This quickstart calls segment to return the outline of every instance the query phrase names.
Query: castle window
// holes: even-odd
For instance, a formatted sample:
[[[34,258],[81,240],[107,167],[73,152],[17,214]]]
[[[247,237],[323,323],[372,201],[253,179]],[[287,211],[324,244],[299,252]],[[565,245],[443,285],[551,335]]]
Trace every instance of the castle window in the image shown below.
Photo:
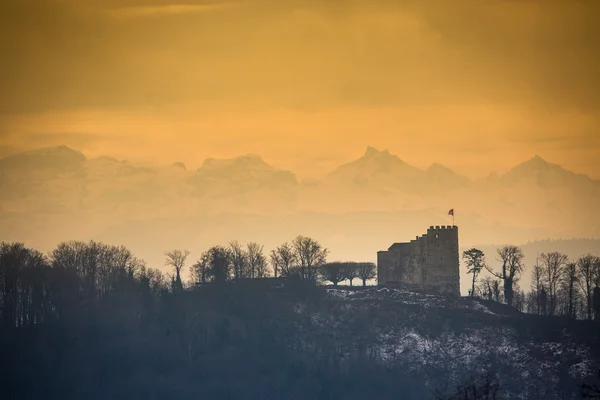
[[[439,239],[439,234],[436,234],[436,239]]]

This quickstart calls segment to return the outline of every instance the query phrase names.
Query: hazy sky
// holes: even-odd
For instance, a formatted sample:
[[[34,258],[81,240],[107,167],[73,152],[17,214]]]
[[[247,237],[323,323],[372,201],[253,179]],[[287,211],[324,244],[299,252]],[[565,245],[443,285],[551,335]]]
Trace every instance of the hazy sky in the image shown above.
[[[536,154],[600,180],[600,23],[600,2],[568,0],[436,1],[278,1],[56,0],[2,0],[0,16],[0,155],[37,146],[67,144],[91,156],[108,154],[127,159],[161,162],[183,161],[194,169],[207,157],[226,157],[255,152],[277,167],[295,170],[300,177],[322,175],[338,164],[361,156],[367,145],[388,149],[416,166],[426,167],[435,160],[472,177],[503,170]]]

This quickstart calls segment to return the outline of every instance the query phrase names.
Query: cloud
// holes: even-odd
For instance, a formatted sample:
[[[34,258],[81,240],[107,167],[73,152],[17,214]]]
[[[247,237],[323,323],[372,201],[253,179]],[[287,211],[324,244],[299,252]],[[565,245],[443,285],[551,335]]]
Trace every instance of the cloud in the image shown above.
[[[532,105],[548,109],[573,108],[598,112],[600,101],[596,88],[600,86],[600,75],[596,73],[600,68],[600,44],[595,38],[600,37],[600,27],[594,16],[600,14],[600,3],[593,0],[571,1],[511,1],[499,0],[484,2],[460,0],[450,3],[437,1],[412,3],[412,8],[438,35],[445,47],[453,50],[463,72],[461,83],[468,84],[488,83],[482,92],[495,99],[522,97]]]
[[[0,87],[4,95],[0,101],[0,113],[80,108],[126,109],[175,106],[183,104],[234,106],[256,109],[286,108],[313,112],[339,106],[371,107],[454,104],[518,104],[550,110],[574,108],[597,114],[600,102],[595,89],[600,86],[598,45],[594,38],[600,36],[599,25],[592,21],[597,2],[511,2],[507,1],[405,2],[365,2],[261,1],[217,2],[195,1],[173,3],[163,0],[125,1],[8,0],[0,19]]]
[[[150,17],[161,17],[171,15],[206,12],[228,8],[234,5],[234,3],[227,3],[188,4],[167,4],[157,5],[135,6],[131,6],[111,8],[106,11],[109,15],[115,18],[127,18]]]

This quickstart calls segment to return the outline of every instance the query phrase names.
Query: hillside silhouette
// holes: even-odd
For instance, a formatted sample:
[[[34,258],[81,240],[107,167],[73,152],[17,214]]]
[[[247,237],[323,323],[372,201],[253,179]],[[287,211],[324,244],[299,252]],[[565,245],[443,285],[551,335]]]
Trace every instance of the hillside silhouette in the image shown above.
[[[16,243],[2,243],[0,250],[1,294],[0,350],[4,356],[0,369],[5,383],[0,388],[1,398],[61,398],[65,399],[144,398],[335,398],[361,399],[371,397],[375,389],[379,398],[397,399],[399,389],[405,399],[450,399],[466,390],[493,391],[498,399],[523,398],[563,399],[580,397],[583,385],[594,381],[594,373],[600,366],[600,331],[597,320],[579,320],[565,317],[526,314],[498,301],[421,294],[399,289],[368,287],[332,287],[322,285],[307,272],[308,262],[296,257],[292,269],[269,270],[261,268],[262,247],[252,246],[240,253],[235,241],[229,246],[212,246],[192,265],[186,251],[175,250],[164,253],[172,274],[167,275],[147,266],[125,247],[92,242],[63,242],[47,256]],[[302,251],[297,245],[313,239],[299,237],[292,241],[291,252]],[[183,283],[179,272],[190,267],[193,279]],[[313,241],[315,255],[325,250]],[[245,254],[244,264],[236,255]],[[279,258],[273,265],[284,266]],[[322,259],[318,268],[327,268]]]
[[[229,159],[208,159],[196,170],[189,170],[182,164],[149,167],[106,156],[88,159],[82,153],[65,146],[60,146],[19,153],[0,159],[0,238],[24,241],[47,252],[61,241],[75,237],[125,244],[153,264],[160,264],[161,253],[155,249],[181,244],[188,247],[210,240],[228,240],[233,237],[242,241],[254,238],[268,245],[276,244],[277,238],[302,232],[321,237],[337,258],[374,259],[376,252],[389,243],[409,240],[426,226],[449,224],[447,210],[453,206],[457,211],[457,222],[461,227],[460,247],[498,243],[522,243],[549,238],[600,237],[600,223],[594,210],[600,198],[600,184],[582,175],[572,173],[537,156],[503,174],[473,181],[435,162],[426,171],[413,167],[388,151],[368,147],[363,156],[324,175],[323,179],[309,183],[299,182],[293,172],[278,169],[257,155],[247,155]]]

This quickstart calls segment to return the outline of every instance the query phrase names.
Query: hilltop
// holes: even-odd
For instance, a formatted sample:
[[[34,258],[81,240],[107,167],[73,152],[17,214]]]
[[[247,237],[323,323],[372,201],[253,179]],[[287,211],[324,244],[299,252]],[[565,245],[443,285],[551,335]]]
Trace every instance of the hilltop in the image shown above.
[[[502,304],[465,298],[449,298],[384,288],[348,289],[290,285],[292,280],[265,288],[263,280],[203,285],[183,291],[169,290],[134,279],[93,301],[93,308],[85,301],[71,305],[70,312],[41,323],[0,330],[0,350],[7,356],[0,369],[10,385],[0,387],[0,392],[18,397],[39,398],[53,397],[98,399],[119,397],[236,398],[291,399],[324,398],[364,399],[376,396],[382,399],[431,399],[448,399],[458,388],[475,383],[487,377],[499,387],[499,399],[540,398],[551,400],[578,398],[580,384],[590,379],[600,366],[600,332],[591,321],[579,321],[522,314]]]

